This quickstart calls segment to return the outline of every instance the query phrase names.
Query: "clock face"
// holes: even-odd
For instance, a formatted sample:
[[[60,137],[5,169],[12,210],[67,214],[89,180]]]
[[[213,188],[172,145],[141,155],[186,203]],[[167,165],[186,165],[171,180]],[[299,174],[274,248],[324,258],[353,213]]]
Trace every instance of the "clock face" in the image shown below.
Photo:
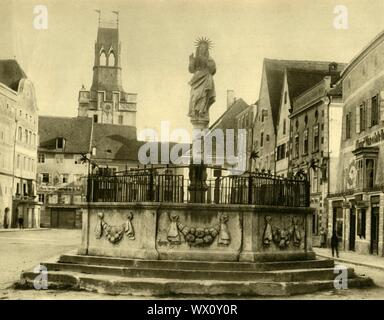
[[[112,108],[111,104],[105,104],[104,107],[104,111],[106,112],[110,112]]]
[[[356,178],[357,172],[355,164],[355,161],[352,161],[349,166],[348,170],[347,183],[347,187],[350,188],[354,188],[356,184]]]

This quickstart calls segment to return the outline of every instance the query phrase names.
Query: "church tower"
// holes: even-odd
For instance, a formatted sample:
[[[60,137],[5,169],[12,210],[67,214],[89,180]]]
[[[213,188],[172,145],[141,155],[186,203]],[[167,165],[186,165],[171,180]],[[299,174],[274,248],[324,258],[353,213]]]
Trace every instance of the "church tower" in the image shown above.
[[[99,24],[97,37],[94,54],[95,54],[93,70],[93,81],[89,91],[83,86],[79,92],[78,103],[79,101],[78,112],[78,117],[92,117],[95,123],[136,126],[136,108],[137,94],[127,93],[123,90],[122,83],[121,54],[121,44],[119,41],[118,18],[115,23],[102,23],[99,18]]]

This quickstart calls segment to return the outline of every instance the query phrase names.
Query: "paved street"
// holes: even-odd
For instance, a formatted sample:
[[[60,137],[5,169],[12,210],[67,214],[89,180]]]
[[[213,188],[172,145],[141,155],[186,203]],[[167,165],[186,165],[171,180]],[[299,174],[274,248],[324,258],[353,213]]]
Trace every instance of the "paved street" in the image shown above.
[[[0,290],[3,290],[12,285],[19,278],[21,271],[33,268],[43,260],[51,258],[75,249],[78,247],[81,241],[81,230],[53,230],[47,230],[31,231],[27,230],[13,231],[0,231],[0,268],[1,272],[0,281]]]
[[[75,292],[47,290],[35,291],[37,290],[15,290],[10,288],[14,282],[18,280],[21,271],[32,268],[42,261],[53,258],[67,252],[75,250],[78,246],[81,240],[81,234],[80,230],[58,230],[52,229],[52,230],[0,232],[0,268],[1,272],[0,281],[0,299],[103,299],[149,299],[148,297],[132,296],[110,296],[101,294],[86,292]],[[376,257],[366,257],[365,261],[376,265],[375,268],[364,266],[359,266],[344,262],[338,262],[338,264],[354,267],[357,274],[369,275],[375,282],[377,287],[361,290],[357,289],[330,291],[314,294],[294,296],[287,299],[330,299],[334,300],[353,299],[384,299],[384,271],[376,266],[381,264],[384,269],[384,258]],[[358,259],[354,256],[341,252],[340,257],[346,259]],[[327,250],[317,250],[317,252],[323,255],[329,254]],[[196,299],[211,299],[211,297],[199,297]],[[236,297],[217,297],[220,298],[232,298],[236,299]],[[177,299],[184,299],[187,297],[180,297]]]

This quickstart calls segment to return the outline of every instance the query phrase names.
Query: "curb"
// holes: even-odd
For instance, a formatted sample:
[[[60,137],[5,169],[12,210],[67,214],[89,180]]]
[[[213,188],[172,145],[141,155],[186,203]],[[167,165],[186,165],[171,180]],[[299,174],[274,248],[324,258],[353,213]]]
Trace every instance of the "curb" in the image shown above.
[[[383,271],[384,269],[384,265],[382,266],[375,265],[371,264],[364,263],[351,260],[344,259],[340,258],[335,258],[325,255],[316,253],[316,255],[321,257],[326,258],[332,259],[335,261],[342,262],[359,266],[361,266],[378,269]]]

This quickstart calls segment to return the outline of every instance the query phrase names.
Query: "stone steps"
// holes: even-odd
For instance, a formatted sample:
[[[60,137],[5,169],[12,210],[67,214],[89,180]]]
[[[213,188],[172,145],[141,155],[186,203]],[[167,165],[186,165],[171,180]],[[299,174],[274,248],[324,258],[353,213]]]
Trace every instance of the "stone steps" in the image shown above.
[[[84,290],[114,295],[120,294],[125,295],[154,296],[189,295],[218,296],[218,295],[235,296],[287,296],[291,295],[313,293],[320,290],[330,290],[334,289],[334,284],[333,280],[319,280],[303,281],[281,282],[263,280],[257,281],[231,281],[209,280],[190,280],[155,278],[134,278],[117,276],[92,274],[91,275],[74,272],[50,271],[48,278],[49,289],[57,289]],[[36,274],[32,272],[24,272],[19,283],[17,284],[16,288],[33,288],[33,284]],[[348,288],[363,287],[369,286],[373,284],[369,278],[354,277],[348,280]]]
[[[50,271],[72,272],[89,274],[108,275],[135,278],[156,278],[182,280],[206,280],[229,281],[257,281],[288,282],[302,281],[321,280],[333,280],[335,276],[333,268],[322,268],[304,269],[286,270],[264,271],[239,271],[217,270],[212,269],[206,270],[180,269],[152,268],[121,267],[94,265],[59,263],[41,263]],[[354,278],[355,276],[353,269],[349,267],[348,272],[348,278]]]
[[[132,259],[109,257],[78,255],[62,255],[59,260],[59,263],[81,264],[90,265],[96,265],[122,267],[154,268],[178,270],[182,269],[193,270],[213,270],[236,271],[263,271],[284,270],[301,269],[324,268],[334,268],[334,261],[331,259],[321,259],[294,261],[259,262],[254,263],[242,262],[189,261],[183,260],[150,260]]]

